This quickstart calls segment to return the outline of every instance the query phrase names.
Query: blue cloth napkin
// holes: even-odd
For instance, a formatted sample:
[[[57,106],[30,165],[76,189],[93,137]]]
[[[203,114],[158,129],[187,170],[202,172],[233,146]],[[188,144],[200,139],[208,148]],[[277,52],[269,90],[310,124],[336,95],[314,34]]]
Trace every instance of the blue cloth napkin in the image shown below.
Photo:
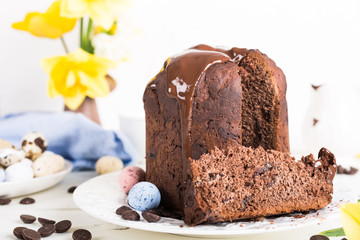
[[[118,157],[123,160],[125,165],[134,165],[138,159],[138,154],[127,138],[121,132],[107,131],[81,114],[69,112],[56,113],[40,112],[24,112],[26,113],[11,114],[0,118],[0,139],[8,140],[19,148],[21,144],[21,139],[26,134],[34,131],[43,133],[48,141],[48,150],[61,155],[66,159],[71,161],[74,166],[73,170],[83,170],[94,169],[96,161],[101,157],[107,155]]]

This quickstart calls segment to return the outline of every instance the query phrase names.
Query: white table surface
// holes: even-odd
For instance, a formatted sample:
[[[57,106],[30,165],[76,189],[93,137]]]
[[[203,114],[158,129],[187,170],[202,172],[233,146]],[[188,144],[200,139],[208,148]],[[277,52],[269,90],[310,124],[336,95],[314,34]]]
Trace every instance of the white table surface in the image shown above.
[[[25,196],[13,198],[10,205],[0,206],[0,239],[16,239],[12,233],[13,229],[18,226],[25,226],[37,230],[41,225],[37,222],[30,224],[24,224],[19,218],[21,214],[29,214],[38,217],[42,217],[59,221],[67,219],[72,222],[72,228],[66,233],[56,233],[45,239],[72,239],[71,235],[74,230],[81,228],[85,228],[91,232],[94,240],[107,239],[127,239],[131,240],[142,239],[140,240],[149,239],[159,240],[166,239],[195,239],[195,238],[161,233],[157,233],[123,228],[107,223],[92,217],[79,209],[73,201],[72,195],[66,191],[72,186],[78,185],[87,180],[97,175],[95,172],[73,172],[59,184],[50,189],[29,195],[36,200],[36,204],[26,205],[22,205],[18,202]],[[312,236],[322,231],[334,228],[341,227],[340,216],[316,226],[306,227],[291,231],[263,235],[246,239],[267,239],[286,240],[290,239],[295,240],[307,240]],[[357,186],[360,181],[360,175],[359,173],[354,176],[338,176],[340,181],[354,188],[360,196],[359,186]],[[333,240],[343,238],[330,238]],[[244,239],[246,238],[231,238],[234,239]]]

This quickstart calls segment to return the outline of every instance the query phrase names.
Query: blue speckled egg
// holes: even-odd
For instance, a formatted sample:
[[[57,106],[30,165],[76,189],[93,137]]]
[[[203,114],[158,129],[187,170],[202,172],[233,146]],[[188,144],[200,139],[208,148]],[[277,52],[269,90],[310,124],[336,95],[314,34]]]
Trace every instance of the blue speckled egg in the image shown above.
[[[0,182],[6,181],[5,180],[5,172],[1,167],[0,169]]]
[[[155,185],[149,182],[140,182],[134,185],[131,189],[128,195],[128,202],[131,207],[137,210],[142,211],[147,211],[147,210],[156,208],[159,206],[161,199],[160,191],[158,189]]]

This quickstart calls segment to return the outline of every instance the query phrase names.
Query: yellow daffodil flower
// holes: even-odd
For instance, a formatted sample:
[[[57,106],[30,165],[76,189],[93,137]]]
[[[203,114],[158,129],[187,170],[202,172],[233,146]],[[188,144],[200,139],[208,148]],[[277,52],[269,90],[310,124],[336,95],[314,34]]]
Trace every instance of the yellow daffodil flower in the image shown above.
[[[346,235],[349,240],[359,240],[360,238],[360,203],[348,203],[340,206],[340,210],[341,218],[343,225],[344,231]]]
[[[27,31],[32,34],[39,37],[44,37],[51,38],[55,39],[61,37],[65,33],[71,31],[74,27],[76,23],[77,18],[68,18],[60,16],[60,1],[55,1],[49,8],[45,13],[32,12],[27,14],[23,22],[18,22],[13,24],[12,27],[16,29],[21,30]]]
[[[129,7],[131,2],[130,0],[61,0],[61,15],[65,17],[72,18],[80,18],[87,15],[98,25],[107,30],[111,29],[116,18],[116,14]]]
[[[65,56],[60,56],[44,59],[43,58],[42,65],[44,69],[50,76],[48,87],[48,92],[50,97],[55,97],[61,95],[64,97],[65,103],[71,110],[75,110],[81,105],[87,95],[89,98],[103,97],[109,93],[109,84],[105,77],[108,72],[109,68],[115,67],[115,63],[107,58],[98,57],[92,54],[90,54],[81,49],[79,49]]]

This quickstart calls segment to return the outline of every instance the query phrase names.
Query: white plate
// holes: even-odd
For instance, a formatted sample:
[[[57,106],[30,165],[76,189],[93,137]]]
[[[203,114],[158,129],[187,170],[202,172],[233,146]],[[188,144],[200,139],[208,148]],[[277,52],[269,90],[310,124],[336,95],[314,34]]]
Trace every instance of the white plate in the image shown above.
[[[44,190],[51,187],[55,185],[61,181],[70,173],[72,169],[72,165],[70,161],[65,161],[65,166],[63,171],[51,175],[42,177],[34,178],[30,180],[23,181],[3,182],[0,183],[0,196],[15,197],[29,194]]]
[[[116,209],[121,206],[126,205],[126,195],[120,189],[118,185],[118,178],[119,172],[109,173],[91,179],[78,186],[73,195],[74,202],[85,212],[94,217],[116,225],[142,230],[152,231],[201,237],[244,237],[264,234],[272,232],[289,230],[310,225],[315,225],[337,215],[339,211],[339,204],[349,202],[354,202],[356,198],[351,190],[343,190],[335,191],[332,203],[323,209],[305,215],[297,213],[285,215],[280,217],[268,218],[262,221],[252,222],[254,221],[243,221],[232,223],[204,224],[193,227],[187,227],[182,220],[178,220],[169,218],[162,218],[158,223],[148,223],[141,217],[141,221],[128,221],[115,214]]]

